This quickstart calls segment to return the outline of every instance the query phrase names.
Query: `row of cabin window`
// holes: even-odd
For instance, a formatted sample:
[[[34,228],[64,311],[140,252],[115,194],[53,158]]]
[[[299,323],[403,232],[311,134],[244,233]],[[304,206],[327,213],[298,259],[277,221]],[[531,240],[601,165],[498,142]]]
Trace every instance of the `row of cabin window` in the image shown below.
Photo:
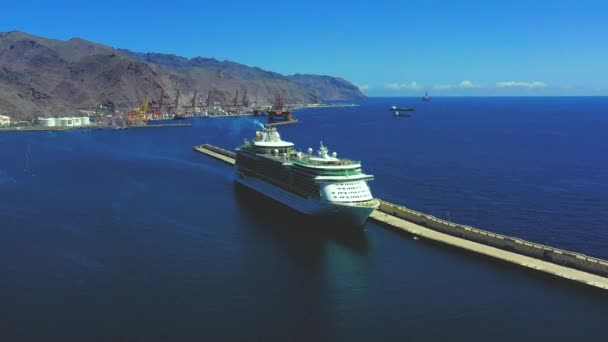
[[[365,190],[359,190],[361,191],[351,192],[339,192],[337,193],[338,195],[343,194],[354,194],[367,193],[367,191]],[[337,194],[334,192],[332,192],[333,195]]]
[[[346,196],[346,197],[344,196],[340,196],[335,198],[344,199],[350,199],[357,198],[355,199],[360,198],[364,198],[368,196]]]

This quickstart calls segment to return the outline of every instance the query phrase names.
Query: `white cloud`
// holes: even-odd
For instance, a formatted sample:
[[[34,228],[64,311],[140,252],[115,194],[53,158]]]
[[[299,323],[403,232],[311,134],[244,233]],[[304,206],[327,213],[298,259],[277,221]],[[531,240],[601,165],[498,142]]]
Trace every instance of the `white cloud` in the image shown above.
[[[455,85],[449,84],[438,84],[433,87],[434,89],[439,90],[461,89],[481,88],[480,87],[479,85],[467,80],[463,80],[458,84],[453,84]]]
[[[356,84],[355,82],[355,86],[357,86],[361,92],[362,91],[368,90],[370,89],[369,85],[365,84]]]
[[[519,81],[504,81],[502,82],[498,82],[496,83],[496,87],[500,88],[515,87],[523,87],[532,89],[537,88],[543,88],[547,86],[544,82],[536,81],[529,82]]]
[[[453,88],[453,86],[449,84],[438,84],[433,86],[433,89],[438,90],[448,90]]]
[[[464,80],[456,84],[443,83],[433,85],[433,90],[456,91],[459,89],[487,89],[492,87],[490,86],[484,86],[469,80]],[[539,81],[532,81],[528,82],[524,81],[504,81],[500,82],[495,82],[495,88],[518,88],[538,89],[547,87],[546,83]],[[394,90],[399,90],[403,89],[412,90],[419,90],[424,88],[416,82],[412,82],[408,84],[404,83],[391,83],[386,85],[386,88]]]
[[[479,87],[472,82],[467,80],[463,80],[459,85],[459,88],[476,88]]]
[[[388,89],[395,90],[403,90],[401,89],[410,90],[418,90],[422,89],[422,85],[421,85],[414,81],[410,82],[412,83],[391,83],[386,85],[387,90]]]

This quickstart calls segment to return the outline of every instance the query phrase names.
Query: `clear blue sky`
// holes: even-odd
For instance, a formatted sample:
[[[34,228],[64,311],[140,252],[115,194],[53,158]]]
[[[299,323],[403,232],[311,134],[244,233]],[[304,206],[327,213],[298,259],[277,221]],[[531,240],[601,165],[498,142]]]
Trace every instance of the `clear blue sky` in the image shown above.
[[[80,37],[112,46],[138,51],[171,53],[188,57],[203,56],[230,60],[286,74],[310,73],[340,76],[359,85],[371,96],[419,95],[426,90],[435,95],[608,95],[608,0],[595,0],[427,1],[264,1],[105,1],[94,4],[83,1],[21,1],[8,0],[0,2],[0,31],[18,30],[58,39]]]

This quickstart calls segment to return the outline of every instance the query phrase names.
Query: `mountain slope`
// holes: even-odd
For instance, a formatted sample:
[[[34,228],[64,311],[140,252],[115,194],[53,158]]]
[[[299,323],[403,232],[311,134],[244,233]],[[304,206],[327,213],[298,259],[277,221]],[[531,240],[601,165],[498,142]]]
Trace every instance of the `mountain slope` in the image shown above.
[[[286,76],[233,62],[200,57],[189,59],[173,55],[153,53],[140,53],[114,48],[77,38],[64,41],[44,38],[17,31],[0,34],[0,113],[6,113],[17,119],[30,118],[34,115],[43,116],[69,115],[77,113],[78,109],[96,107],[103,103],[110,103],[124,110],[148,99],[157,100],[164,91],[164,103],[174,101],[178,87],[181,93],[180,105],[189,104],[196,89],[199,101],[210,93],[213,101],[224,103],[234,98],[238,90],[240,99],[246,90],[249,100],[263,104],[270,103],[276,92],[282,92],[292,102],[312,102],[365,97],[356,86],[344,80],[328,76],[306,75]]]
[[[341,78],[322,75],[296,74],[288,77],[293,82],[314,94],[318,98],[324,100],[342,100],[358,98],[366,98],[360,91],[358,87],[347,81]],[[358,94],[363,95],[364,96],[355,96]]]
[[[34,36],[19,32],[12,32],[0,34],[0,112],[8,113],[18,119],[29,118],[35,115],[45,116],[74,114],[80,108],[92,107],[108,101],[129,106],[133,105],[139,100],[159,90],[163,85],[155,71],[144,63],[123,56],[112,48],[79,39],[72,39],[68,41],[57,41]]]

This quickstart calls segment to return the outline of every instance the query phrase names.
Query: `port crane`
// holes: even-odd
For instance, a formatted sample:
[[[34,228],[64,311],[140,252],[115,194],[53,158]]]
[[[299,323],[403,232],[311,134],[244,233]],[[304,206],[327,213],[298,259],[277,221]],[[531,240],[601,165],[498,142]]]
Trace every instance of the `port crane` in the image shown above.
[[[211,104],[211,96],[212,92],[210,89],[208,92],[208,96],[206,100],[206,107],[209,108],[210,108]]]
[[[249,102],[247,96],[247,89],[244,89],[244,92],[243,97],[241,102],[241,106],[243,107],[247,107],[249,106]]]
[[[149,108],[149,98],[146,98],[146,101],[132,110],[126,112],[124,117],[125,125],[143,125],[147,124],[148,120]]]
[[[197,90],[195,90],[193,96],[191,100],[191,105],[189,106],[184,106],[185,111],[188,112],[188,109],[190,109],[192,114],[193,113],[196,112],[196,104]]]
[[[157,102],[156,103],[151,105],[151,110],[152,118],[157,120],[163,118],[163,114],[162,112],[164,96],[164,89],[161,88],[161,94]]]
[[[235,97],[233,101],[234,108],[235,107],[239,106],[238,105],[238,100],[239,90],[237,89]]]

